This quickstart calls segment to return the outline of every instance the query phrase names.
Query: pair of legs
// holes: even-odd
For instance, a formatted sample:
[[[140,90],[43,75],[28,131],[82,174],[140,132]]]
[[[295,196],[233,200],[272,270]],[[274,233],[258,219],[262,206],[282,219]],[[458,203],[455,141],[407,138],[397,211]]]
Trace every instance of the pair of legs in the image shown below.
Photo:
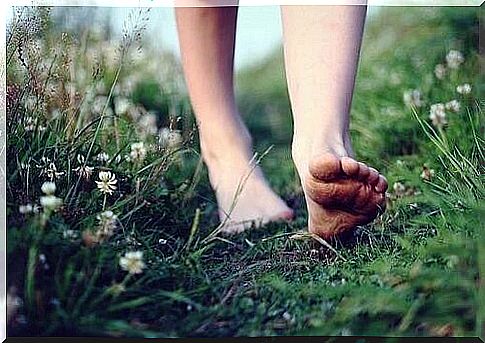
[[[282,6],[285,66],[294,123],[292,155],[302,183],[307,205],[310,231],[327,238],[354,227],[372,221],[384,207],[387,180],[374,169],[354,160],[349,133],[349,114],[367,6]],[[264,177],[262,170],[256,166],[246,181],[234,207],[230,211],[238,185],[250,169],[249,165],[253,155],[251,137],[239,114],[235,101],[233,82],[233,65],[237,6],[227,7],[176,7],[176,15],[183,67],[190,97],[198,123],[202,155],[208,167],[211,184],[216,193],[221,221],[226,220],[225,232],[239,232],[252,222],[259,224],[293,217],[293,212],[278,195],[273,192]]]

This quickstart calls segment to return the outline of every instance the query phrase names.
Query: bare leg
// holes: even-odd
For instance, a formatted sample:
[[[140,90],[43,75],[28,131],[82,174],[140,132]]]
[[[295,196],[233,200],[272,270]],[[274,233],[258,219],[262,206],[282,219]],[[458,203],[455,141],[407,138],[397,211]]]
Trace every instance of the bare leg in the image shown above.
[[[285,62],[287,78],[294,119],[293,157],[302,182],[309,213],[309,230],[323,237],[330,237],[359,225],[372,221],[383,208],[387,184],[386,179],[374,169],[354,160],[349,133],[349,114],[352,97],[366,10],[366,6],[282,6]]]
[[[249,163],[253,156],[251,138],[249,133],[242,121],[235,103],[233,83],[233,65],[237,11],[237,7],[200,7],[196,8],[176,8],[176,14],[182,61],[189,92],[198,123],[202,154],[208,167],[210,180],[217,197],[221,222],[226,218],[233,202],[237,186],[241,180],[251,170]],[[256,167],[247,181],[225,227],[225,231],[236,232],[243,230],[252,220],[260,224],[272,220],[292,218],[293,212],[286,205],[269,187],[260,168]]]

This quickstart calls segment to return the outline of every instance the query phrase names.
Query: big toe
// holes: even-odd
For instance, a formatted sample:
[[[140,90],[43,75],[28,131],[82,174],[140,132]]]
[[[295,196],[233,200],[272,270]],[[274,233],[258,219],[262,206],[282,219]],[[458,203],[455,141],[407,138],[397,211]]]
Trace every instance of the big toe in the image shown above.
[[[349,177],[353,178],[358,177],[361,168],[359,162],[349,157],[342,157],[341,160],[341,164],[343,172]]]

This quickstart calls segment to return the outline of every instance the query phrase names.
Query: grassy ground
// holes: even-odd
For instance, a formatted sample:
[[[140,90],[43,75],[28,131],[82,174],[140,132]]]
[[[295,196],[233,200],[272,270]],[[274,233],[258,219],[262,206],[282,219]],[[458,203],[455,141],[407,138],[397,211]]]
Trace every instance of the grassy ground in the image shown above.
[[[46,13],[23,10],[9,31],[7,54],[8,88],[7,106],[9,335],[96,335],[162,337],[200,336],[337,335],[447,336],[482,335],[485,324],[483,278],[485,264],[483,240],[484,190],[483,169],[483,76],[478,74],[477,32],[478,10],[470,8],[385,9],[367,25],[352,112],[352,136],[357,157],[384,172],[390,183],[388,210],[378,220],[328,244],[304,235],[306,218],[302,194],[290,156],[291,120],[280,50],[258,67],[241,72],[237,79],[239,102],[260,153],[272,147],[261,163],[272,184],[297,211],[297,219],[288,225],[274,224],[233,237],[221,237],[213,232],[217,227],[214,199],[198,154],[197,141],[187,100],[180,89],[180,66],[168,55],[163,68],[136,55],[139,34],[143,33],[144,12],[134,13],[119,49],[110,54],[102,37],[89,33],[60,35]],[[429,118],[431,104],[459,100],[459,111],[446,110],[446,125],[434,125]],[[445,64],[449,50],[460,50],[465,60],[439,80],[434,73],[436,64]],[[97,186],[100,170],[113,172],[117,181],[113,194],[103,194]],[[39,205],[44,181],[55,181],[57,191]],[[403,93],[418,88],[422,97],[410,107],[403,103]],[[142,251],[143,264],[125,265],[127,251]],[[456,87],[467,82],[473,87],[470,94],[457,94]],[[103,152],[110,155],[106,162],[96,158]]]

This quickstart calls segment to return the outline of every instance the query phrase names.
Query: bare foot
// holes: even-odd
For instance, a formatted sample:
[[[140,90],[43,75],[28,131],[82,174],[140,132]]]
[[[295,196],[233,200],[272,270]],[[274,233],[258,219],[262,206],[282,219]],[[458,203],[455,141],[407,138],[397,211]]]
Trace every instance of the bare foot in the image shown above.
[[[374,169],[349,157],[340,157],[333,153],[325,153],[311,159],[307,166],[306,171],[301,171],[309,215],[309,231],[325,238],[333,237],[353,228],[358,225],[362,225],[370,222],[376,218],[379,213],[385,210],[385,192],[388,186],[385,177],[381,175]]]
[[[218,204],[220,221],[224,224],[221,232],[230,233],[239,233],[252,226],[253,224],[258,227],[272,221],[287,220],[293,219],[294,213],[278,195],[273,192],[265,179],[261,170],[258,166],[249,174],[251,170],[249,164],[244,168],[238,167],[237,164],[233,164],[231,169],[214,171],[214,168],[209,168],[210,181],[215,191]],[[240,189],[238,192],[238,184]]]

